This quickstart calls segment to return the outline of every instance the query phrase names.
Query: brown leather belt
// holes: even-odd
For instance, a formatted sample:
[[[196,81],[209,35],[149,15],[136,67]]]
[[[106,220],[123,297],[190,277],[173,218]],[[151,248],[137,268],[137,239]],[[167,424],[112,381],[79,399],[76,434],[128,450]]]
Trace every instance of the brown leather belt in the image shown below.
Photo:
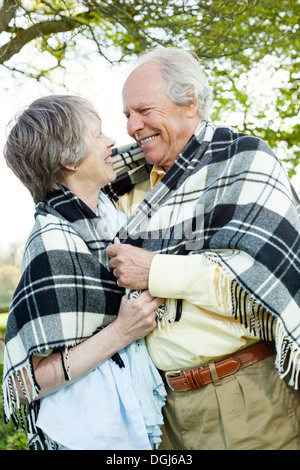
[[[275,353],[272,347],[272,343],[267,345],[262,342],[260,342],[248,348],[247,348],[219,361],[213,362],[205,366],[189,370],[181,371],[174,371],[160,372],[164,381],[172,390],[177,392],[198,389],[212,382],[218,384],[221,379],[235,373],[239,370],[249,366]]]

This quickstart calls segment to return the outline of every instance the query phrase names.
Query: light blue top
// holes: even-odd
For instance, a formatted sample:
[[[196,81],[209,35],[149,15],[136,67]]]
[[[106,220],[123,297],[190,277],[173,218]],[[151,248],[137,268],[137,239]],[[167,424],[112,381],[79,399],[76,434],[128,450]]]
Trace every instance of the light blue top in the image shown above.
[[[139,402],[133,390],[130,368],[126,352],[122,350],[120,355],[124,362],[125,367],[121,369],[112,359],[108,360],[96,369],[72,385],[65,388],[42,399],[37,424],[46,434],[58,443],[73,450],[149,450],[151,447]]]
[[[71,385],[42,399],[37,424],[49,437],[61,445],[72,450],[149,450],[158,445],[161,439],[160,427],[163,423],[161,409],[164,403],[166,394],[161,379],[148,354],[144,339],[131,345],[119,352],[126,367],[120,368],[111,358],[84,377]],[[112,202],[100,191],[99,201],[100,217],[105,220],[106,225],[111,232],[112,239],[126,220],[126,216],[115,209]]]

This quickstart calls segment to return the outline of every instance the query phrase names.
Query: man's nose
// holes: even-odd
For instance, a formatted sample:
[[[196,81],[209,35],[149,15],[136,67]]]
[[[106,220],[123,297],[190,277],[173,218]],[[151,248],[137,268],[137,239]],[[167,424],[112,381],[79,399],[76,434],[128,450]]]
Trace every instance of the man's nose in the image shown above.
[[[131,113],[127,121],[127,130],[129,135],[132,136],[142,129],[144,128],[144,123],[142,117],[139,113]]]

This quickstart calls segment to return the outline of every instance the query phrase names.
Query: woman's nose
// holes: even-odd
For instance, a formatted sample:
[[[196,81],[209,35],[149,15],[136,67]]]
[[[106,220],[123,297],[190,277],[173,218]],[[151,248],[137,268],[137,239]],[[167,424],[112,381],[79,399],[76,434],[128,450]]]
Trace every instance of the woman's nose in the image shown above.
[[[109,148],[114,146],[116,142],[115,140],[111,139],[111,138],[106,136],[107,147]]]

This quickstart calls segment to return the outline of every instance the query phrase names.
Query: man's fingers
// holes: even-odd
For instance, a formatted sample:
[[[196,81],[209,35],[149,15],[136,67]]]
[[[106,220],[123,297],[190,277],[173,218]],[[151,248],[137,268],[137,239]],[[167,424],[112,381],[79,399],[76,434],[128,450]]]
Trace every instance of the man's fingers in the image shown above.
[[[113,243],[113,244],[108,245],[106,249],[107,254],[111,257],[117,256],[121,251],[122,250],[124,250],[124,246],[121,242],[116,236]]]
[[[106,251],[109,257],[111,258],[117,255],[118,253],[118,246],[120,245],[116,244],[112,244],[108,246],[107,245]]]

